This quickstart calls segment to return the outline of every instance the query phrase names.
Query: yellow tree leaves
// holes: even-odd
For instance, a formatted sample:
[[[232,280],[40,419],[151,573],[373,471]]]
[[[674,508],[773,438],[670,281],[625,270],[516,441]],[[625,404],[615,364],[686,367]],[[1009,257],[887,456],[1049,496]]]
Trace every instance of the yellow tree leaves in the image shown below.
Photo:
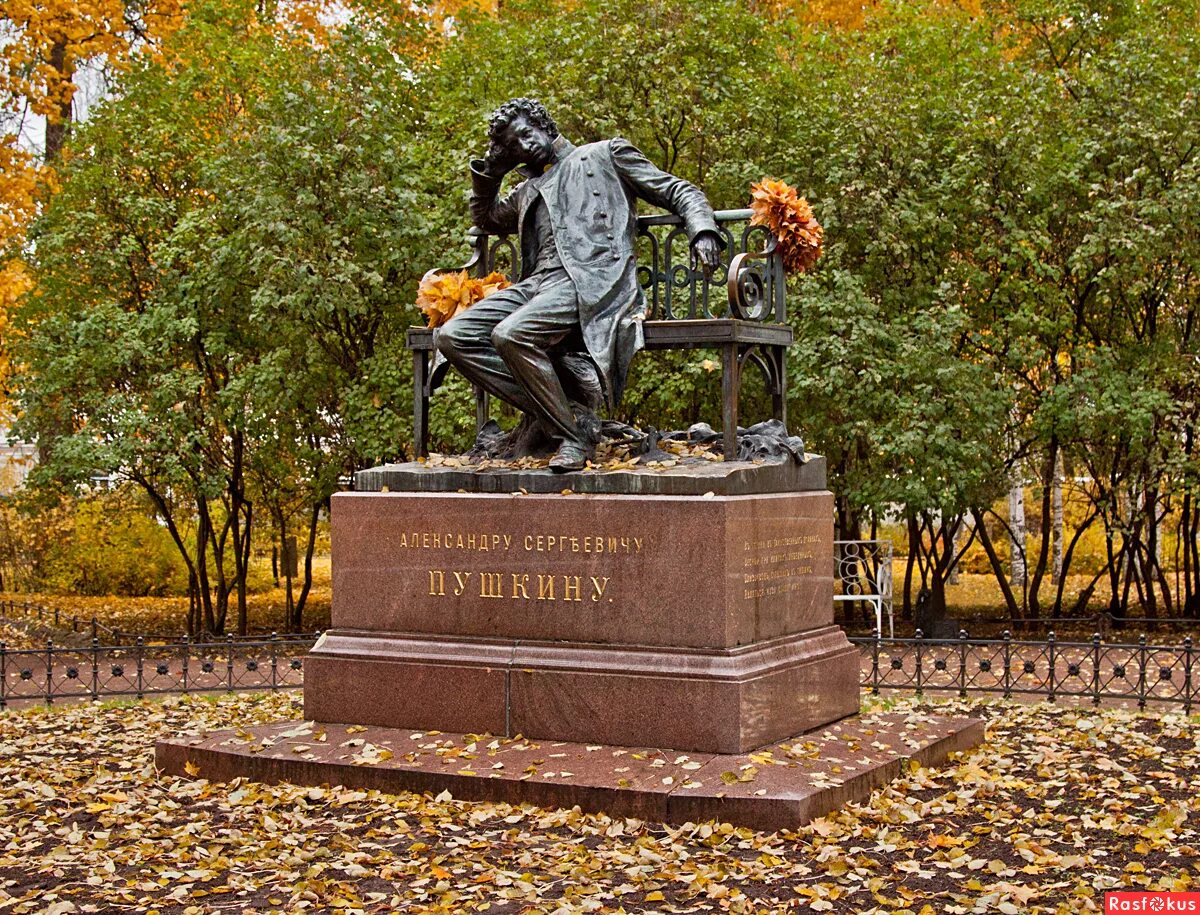
[[[115,59],[124,54],[124,7],[121,0],[84,0],[80,2],[37,2],[32,0],[6,0],[3,17],[8,30],[16,38],[4,46],[0,54],[2,87],[7,96],[27,99],[32,112],[54,119],[60,118],[64,108],[68,111],[75,87],[71,81],[79,62],[101,55]]]
[[[24,264],[20,260],[13,259],[0,266],[0,423],[7,423],[11,418],[12,411],[8,395],[8,384],[13,368],[10,346],[15,336],[10,317],[16,304],[32,285]]]
[[[23,99],[33,113],[45,116],[51,128],[47,132],[47,150],[49,159],[58,151],[51,146],[61,142],[61,131],[53,130],[71,119],[71,103],[76,89],[74,77],[81,64],[101,58],[110,67],[122,68],[133,44],[160,37],[177,27],[182,17],[181,0],[154,0],[144,6],[123,0],[5,0],[3,21],[9,41],[0,48],[0,95],[8,105]]]
[[[17,147],[17,136],[10,134],[0,138],[0,250],[4,249],[15,239],[22,237],[29,221],[35,213],[39,172],[32,153]]]
[[[30,288],[30,279],[23,263],[16,259],[4,259],[3,253],[18,247],[29,222],[36,212],[39,170],[31,154],[17,148],[14,137],[10,135],[0,140],[0,424],[12,419],[8,393],[8,383],[12,370],[11,343],[15,336],[10,317],[17,302]]]

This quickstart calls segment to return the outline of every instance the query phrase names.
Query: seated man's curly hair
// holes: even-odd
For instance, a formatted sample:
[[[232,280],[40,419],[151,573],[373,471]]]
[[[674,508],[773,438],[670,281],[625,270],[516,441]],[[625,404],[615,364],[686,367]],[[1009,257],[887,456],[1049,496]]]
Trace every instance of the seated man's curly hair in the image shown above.
[[[504,129],[519,116],[524,116],[534,126],[544,130],[552,140],[559,136],[559,131],[552,117],[541,103],[533,99],[522,97],[507,101],[494,111],[489,118],[488,136],[490,142],[495,143]]]

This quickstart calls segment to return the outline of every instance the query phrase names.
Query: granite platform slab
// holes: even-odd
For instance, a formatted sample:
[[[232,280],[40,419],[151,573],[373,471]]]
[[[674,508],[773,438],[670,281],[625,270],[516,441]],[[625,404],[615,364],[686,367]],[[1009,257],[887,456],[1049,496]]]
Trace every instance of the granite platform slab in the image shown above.
[[[545,468],[520,470],[503,467],[448,466],[414,462],[386,464],[356,472],[353,485],[357,492],[416,492],[527,493],[556,494],[566,490],[576,493],[628,495],[743,495],[824,490],[826,486],[826,458],[810,454],[802,465],[789,456],[760,462],[742,461],[688,461],[669,468],[645,466],[619,470],[590,470],[558,474]]]
[[[164,774],[222,782],[237,778],[313,786],[332,785],[386,792],[450,792],[455,799],[569,808],[668,823],[720,820],[765,831],[795,828],[851,802],[865,801],[871,792],[900,775],[908,759],[928,767],[943,764],[952,753],[969,750],[983,741],[985,727],[978,719],[920,714],[881,712],[854,717],[748,753],[732,755],[472,735],[293,720],[160,741],[156,746],[156,765]]]

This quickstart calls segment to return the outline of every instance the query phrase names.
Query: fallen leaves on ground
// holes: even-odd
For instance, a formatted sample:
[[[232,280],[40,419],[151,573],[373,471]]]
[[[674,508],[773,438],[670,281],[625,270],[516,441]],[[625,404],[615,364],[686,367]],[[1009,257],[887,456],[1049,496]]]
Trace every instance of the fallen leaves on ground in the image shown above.
[[[158,777],[153,766],[154,739],[301,716],[300,694],[291,693],[27,710],[0,715],[0,912],[157,912],[174,915],[311,911],[544,913],[627,912],[1059,913],[1101,911],[1107,889],[1189,890],[1200,881],[1200,721],[1183,716],[993,703],[945,703],[934,710],[989,718],[988,743],[937,771],[915,767],[862,805],[851,805],[794,833],[760,833],[713,822],[674,827],[565,810],[456,802],[446,794],[430,796]],[[894,704],[899,711],[917,707],[911,700]]]
[[[0,644],[4,645],[7,650],[16,650],[31,649],[45,646],[45,636],[39,637],[32,626],[27,626],[15,621],[0,621]]]
[[[141,634],[175,637],[186,631],[188,599],[184,597],[142,597],[35,594],[3,595],[18,604],[12,623],[28,631],[27,620],[59,642],[74,644],[87,642],[91,639],[90,622],[93,616],[105,627],[119,630],[131,637]],[[305,606],[304,629],[309,632],[329,627],[331,598],[330,559],[328,554],[313,556],[313,586]],[[249,631],[264,634],[276,631],[282,633],[286,591],[281,587],[247,595]],[[40,622],[34,617],[26,617],[23,608],[27,601],[33,606],[60,610],[59,626],[55,627],[49,613]],[[231,598],[231,606],[226,623],[226,632],[236,632],[236,609]],[[103,642],[112,642],[111,634],[103,630],[99,633]],[[299,581],[293,583],[293,594],[299,594]],[[45,634],[40,639],[36,647],[45,646]],[[71,616],[75,617],[77,628],[73,628]]]

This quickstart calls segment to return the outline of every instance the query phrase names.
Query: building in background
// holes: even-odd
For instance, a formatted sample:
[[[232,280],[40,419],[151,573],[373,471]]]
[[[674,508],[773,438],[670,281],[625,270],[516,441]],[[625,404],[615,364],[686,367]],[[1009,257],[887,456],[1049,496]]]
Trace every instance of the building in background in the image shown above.
[[[22,485],[36,461],[37,450],[35,445],[11,437],[7,426],[0,422],[0,497],[13,493]]]

